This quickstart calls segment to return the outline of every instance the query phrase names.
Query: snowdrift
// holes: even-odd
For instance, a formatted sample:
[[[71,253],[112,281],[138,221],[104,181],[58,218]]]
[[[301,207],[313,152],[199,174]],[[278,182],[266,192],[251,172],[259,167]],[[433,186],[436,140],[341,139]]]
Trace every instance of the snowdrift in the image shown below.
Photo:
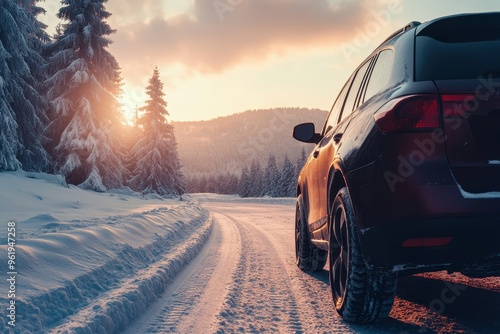
[[[7,222],[16,222],[16,286],[15,301],[16,311],[15,328],[9,325],[6,310],[0,318],[0,332],[25,333],[60,332],[112,332],[119,331],[145,311],[148,305],[156,299],[174,277],[198,252],[208,237],[211,227],[211,219],[206,210],[202,209],[197,202],[173,200],[153,196],[146,199],[140,195],[129,191],[116,191],[105,193],[94,193],[66,185],[62,179],[52,175],[19,172],[15,173],[0,173],[0,211],[3,215],[0,234],[0,261],[5,269],[0,285],[1,291],[8,291],[7,271]],[[5,292],[0,297],[0,303],[4,311],[10,303]]]

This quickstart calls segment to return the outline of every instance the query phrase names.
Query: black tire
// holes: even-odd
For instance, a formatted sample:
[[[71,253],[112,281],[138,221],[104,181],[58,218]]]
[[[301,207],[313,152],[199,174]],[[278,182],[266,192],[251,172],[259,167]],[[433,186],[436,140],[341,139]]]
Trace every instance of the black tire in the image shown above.
[[[308,271],[317,271],[322,270],[326,263],[328,252],[313,246],[310,241],[309,234],[302,195],[299,195],[297,199],[296,206],[295,229],[295,241],[296,263],[301,270]]]
[[[397,281],[397,274],[390,272],[376,271],[367,267],[363,258],[358,238],[356,223],[351,200],[347,188],[343,187],[337,194],[332,204],[330,219],[330,237],[329,276],[333,299],[337,312],[346,321],[356,323],[372,323],[386,318],[391,310],[395,297]]]

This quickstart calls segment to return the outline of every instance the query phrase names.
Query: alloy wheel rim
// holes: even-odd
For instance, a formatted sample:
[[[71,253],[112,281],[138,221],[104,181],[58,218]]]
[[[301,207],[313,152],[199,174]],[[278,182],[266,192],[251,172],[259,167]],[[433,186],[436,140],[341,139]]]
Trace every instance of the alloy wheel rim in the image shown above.
[[[342,302],[345,295],[348,270],[348,250],[347,227],[347,221],[344,208],[341,204],[336,210],[333,217],[334,218],[332,236],[334,242],[330,245],[331,249],[330,264],[330,278],[332,291],[337,304]]]

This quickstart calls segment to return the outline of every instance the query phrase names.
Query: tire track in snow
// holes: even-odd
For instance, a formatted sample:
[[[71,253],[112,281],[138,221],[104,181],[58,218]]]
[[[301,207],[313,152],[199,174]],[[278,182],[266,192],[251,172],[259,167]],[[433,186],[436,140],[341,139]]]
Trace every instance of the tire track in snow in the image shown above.
[[[333,332],[352,333],[356,333],[350,326],[343,322],[334,309],[329,285],[327,269],[317,272],[305,272],[299,269],[295,263],[294,226],[294,218],[295,210],[291,206],[289,215],[276,217],[270,216],[264,211],[252,217],[253,225],[270,239],[285,266],[286,271],[282,273],[282,277],[286,275],[300,310],[299,316],[303,325],[304,333],[328,333]],[[273,224],[266,224],[265,221],[273,220]]]
[[[196,258],[175,280],[159,300],[150,307],[150,311],[135,324],[129,327],[125,333],[208,333],[214,331],[216,317],[227,293],[227,287],[240,258],[241,250],[241,240],[238,230],[234,224],[214,217],[213,222],[212,233],[204,248]]]
[[[245,251],[242,253],[240,262],[233,278],[233,282],[224,306],[219,315],[219,325],[216,333],[257,332],[287,332],[300,333],[304,331],[299,316],[299,309],[286,276],[286,270],[276,250],[268,238],[259,230],[250,224],[243,223],[227,215],[218,213],[215,217],[223,217],[226,221],[231,221],[238,227],[242,240],[242,246]]]
[[[293,206],[271,205],[257,208],[253,205],[249,206],[242,204],[237,210],[227,207],[217,207],[222,203],[214,204],[214,207],[206,206],[211,212],[223,211],[238,219],[239,225],[250,226],[262,234],[261,238],[265,243],[274,248],[273,253],[278,261],[280,260],[283,268],[281,272],[274,274],[288,285],[294,298],[294,303],[298,310],[295,322],[302,325],[285,329],[281,329],[280,332],[293,333],[330,333],[334,332],[351,333],[357,332],[354,328],[342,321],[333,308],[328,280],[328,274],[326,270],[315,273],[301,271],[295,264],[294,250],[294,217],[295,211]],[[292,310],[292,314],[296,313]]]

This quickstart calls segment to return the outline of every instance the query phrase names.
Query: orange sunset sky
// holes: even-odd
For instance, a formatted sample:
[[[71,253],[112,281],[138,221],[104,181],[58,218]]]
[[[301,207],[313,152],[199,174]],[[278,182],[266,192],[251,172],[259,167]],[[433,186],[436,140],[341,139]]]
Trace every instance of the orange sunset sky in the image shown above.
[[[145,87],[156,65],[160,68],[171,121],[204,120],[252,109],[280,107],[301,107],[329,109],[340,88],[358,64],[391,33],[411,21],[425,21],[441,16],[467,12],[500,11],[500,1],[445,0],[220,0],[109,0],[105,6],[112,15],[107,22],[118,31],[110,37],[114,42],[110,49],[122,68],[124,95],[122,99],[125,111],[129,116],[136,106],[142,106],[146,98]],[[49,24],[48,32],[52,33],[57,22],[55,15],[60,5],[59,0],[47,0],[39,4],[47,10],[47,15],[38,18]]]

